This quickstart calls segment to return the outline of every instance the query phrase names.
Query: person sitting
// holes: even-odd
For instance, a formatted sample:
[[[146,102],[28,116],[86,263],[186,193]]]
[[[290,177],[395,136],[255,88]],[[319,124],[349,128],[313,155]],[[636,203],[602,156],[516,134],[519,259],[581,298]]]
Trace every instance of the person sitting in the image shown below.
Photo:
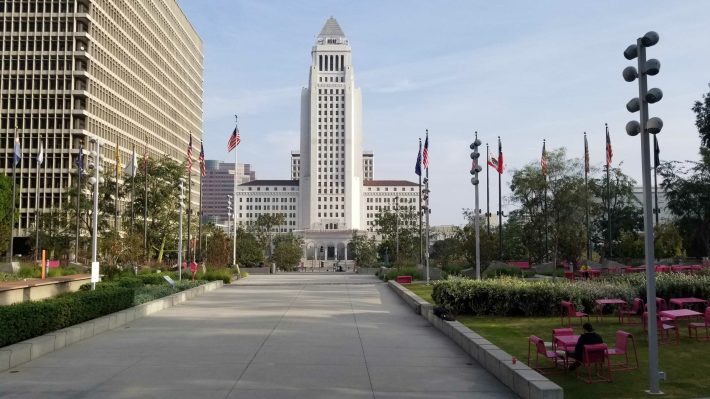
[[[574,352],[567,352],[567,355],[573,357],[576,361],[571,365],[569,366],[569,370],[572,371],[579,367],[582,363],[581,361],[583,357],[584,349],[584,345],[600,344],[604,342],[601,336],[595,332],[593,326],[589,323],[584,323],[583,326],[584,333],[580,335],[576,344]]]

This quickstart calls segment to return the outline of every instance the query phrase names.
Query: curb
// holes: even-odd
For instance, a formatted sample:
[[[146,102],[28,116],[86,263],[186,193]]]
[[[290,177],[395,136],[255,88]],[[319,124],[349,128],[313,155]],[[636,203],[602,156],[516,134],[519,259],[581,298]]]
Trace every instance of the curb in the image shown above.
[[[562,388],[521,361],[512,364],[512,356],[493,344],[458,321],[446,321],[434,315],[433,310],[434,306],[410,291],[405,287],[393,281],[388,281],[389,286],[409,307],[457,344],[462,349],[514,392],[521,397],[526,399],[530,398],[559,399],[564,398],[564,393]]]
[[[124,325],[135,320],[151,314],[174,306],[205,293],[223,287],[223,281],[218,280],[184,291],[180,292],[91,320],[68,327],[17,343],[0,348],[0,372],[4,371],[35,359],[80,341]]]

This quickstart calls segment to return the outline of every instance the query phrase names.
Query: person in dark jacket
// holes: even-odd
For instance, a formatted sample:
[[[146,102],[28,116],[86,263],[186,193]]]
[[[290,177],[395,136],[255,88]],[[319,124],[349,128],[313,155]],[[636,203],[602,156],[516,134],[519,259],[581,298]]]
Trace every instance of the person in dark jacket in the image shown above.
[[[583,326],[584,333],[580,336],[575,346],[574,352],[568,352],[567,354],[575,359],[575,362],[569,366],[570,371],[574,370],[582,364],[581,362],[583,358],[584,348],[585,345],[599,344],[603,343],[602,337],[594,331],[593,326],[589,323],[585,323]]]

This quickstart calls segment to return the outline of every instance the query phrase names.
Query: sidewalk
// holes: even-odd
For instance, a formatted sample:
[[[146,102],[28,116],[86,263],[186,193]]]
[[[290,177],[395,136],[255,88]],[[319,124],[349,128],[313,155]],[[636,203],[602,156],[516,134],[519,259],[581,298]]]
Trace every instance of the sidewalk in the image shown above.
[[[515,395],[456,346],[408,308],[383,284],[373,277],[339,273],[322,275],[288,274],[273,276],[253,276],[180,305],[136,321],[119,330],[110,331],[0,374],[0,398],[316,398],[509,398]]]

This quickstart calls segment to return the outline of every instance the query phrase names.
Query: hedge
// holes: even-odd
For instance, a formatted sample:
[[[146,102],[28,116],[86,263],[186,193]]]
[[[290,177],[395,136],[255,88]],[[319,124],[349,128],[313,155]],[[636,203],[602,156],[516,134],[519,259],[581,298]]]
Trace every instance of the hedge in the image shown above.
[[[64,294],[54,298],[35,302],[26,302],[0,307],[0,347],[8,345],[41,335],[131,307],[134,300],[134,289],[114,286],[109,288],[92,291],[80,291]]]

